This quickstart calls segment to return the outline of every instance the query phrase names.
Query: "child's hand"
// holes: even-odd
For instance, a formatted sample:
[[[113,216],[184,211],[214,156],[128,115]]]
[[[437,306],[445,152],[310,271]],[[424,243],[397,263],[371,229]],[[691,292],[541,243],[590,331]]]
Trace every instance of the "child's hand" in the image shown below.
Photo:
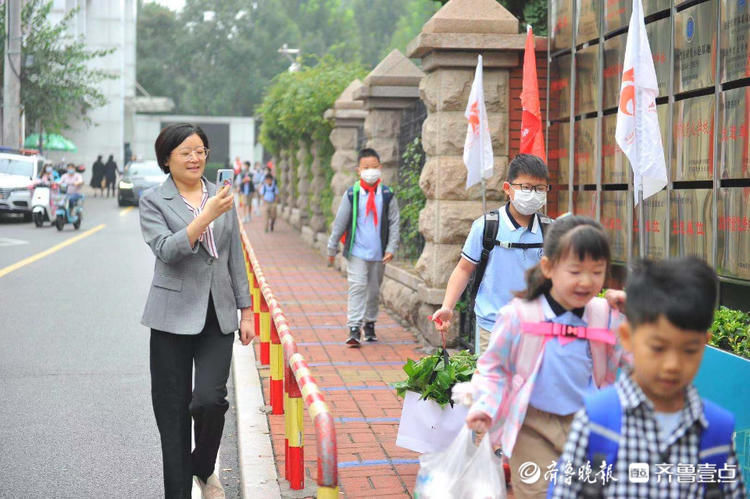
[[[384,265],[388,263],[393,259],[394,255],[390,253],[385,253],[385,254],[382,261],[383,261]]]
[[[335,258],[335,256],[328,256],[328,267],[333,267]]]
[[[622,313],[626,312],[625,311],[626,293],[622,290],[607,289],[604,296],[607,301],[610,307],[617,310]]]
[[[453,318],[453,311],[449,309],[445,308],[441,308],[432,314],[432,320],[435,324],[437,329],[440,331],[446,331],[450,326],[451,322]]]
[[[482,433],[486,433],[489,429],[491,424],[491,418],[486,413],[478,411],[470,412],[466,419],[466,423],[469,428],[476,432]]]

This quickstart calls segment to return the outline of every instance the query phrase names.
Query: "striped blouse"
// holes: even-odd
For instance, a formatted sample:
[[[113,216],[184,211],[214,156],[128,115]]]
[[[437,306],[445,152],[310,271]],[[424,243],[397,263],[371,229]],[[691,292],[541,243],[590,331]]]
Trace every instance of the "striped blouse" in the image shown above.
[[[218,259],[218,254],[213,234],[213,220],[199,238],[199,242],[202,242],[212,257]],[[207,202],[209,196],[208,195],[207,187],[204,180],[201,180],[202,184],[202,198],[198,208],[191,205],[185,197],[181,195],[182,198],[185,204],[195,218],[201,214]]]

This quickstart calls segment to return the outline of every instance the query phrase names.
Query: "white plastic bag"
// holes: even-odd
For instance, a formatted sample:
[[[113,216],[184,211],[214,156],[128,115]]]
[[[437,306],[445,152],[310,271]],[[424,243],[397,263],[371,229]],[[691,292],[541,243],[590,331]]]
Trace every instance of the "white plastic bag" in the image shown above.
[[[455,482],[447,496],[456,499],[507,499],[505,480],[501,462],[494,453],[489,435],[485,435],[471,459],[466,465],[463,473]]]
[[[456,481],[461,477],[476,451],[471,431],[465,424],[452,442],[444,451],[420,455],[420,468],[417,476],[414,494],[414,499],[452,499],[451,489]]]
[[[431,400],[420,400],[420,394],[408,390],[405,395],[396,441],[397,446],[421,453],[435,453],[446,449],[453,441],[465,424],[468,408],[462,405],[440,407],[437,403]]]

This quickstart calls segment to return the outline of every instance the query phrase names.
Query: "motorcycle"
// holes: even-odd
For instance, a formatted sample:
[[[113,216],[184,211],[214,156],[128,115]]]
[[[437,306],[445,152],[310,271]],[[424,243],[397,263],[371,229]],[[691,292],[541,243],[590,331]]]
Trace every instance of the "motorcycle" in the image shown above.
[[[58,231],[62,231],[66,223],[72,224],[75,230],[79,230],[83,216],[83,201],[84,199],[82,195],[75,201],[75,205],[71,207],[71,198],[72,194],[67,194],[67,184],[59,184],[59,195],[56,203],[57,205],[55,221],[55,225]]]
[[[32,217],[36,227],[42,227],[45,222],[52,222],[53,218],[56,213],[56,207],[52,193],[58,189],[57,183],[52,183],[40,182],[35,185],[33,190],[31,203],[32,211]]]

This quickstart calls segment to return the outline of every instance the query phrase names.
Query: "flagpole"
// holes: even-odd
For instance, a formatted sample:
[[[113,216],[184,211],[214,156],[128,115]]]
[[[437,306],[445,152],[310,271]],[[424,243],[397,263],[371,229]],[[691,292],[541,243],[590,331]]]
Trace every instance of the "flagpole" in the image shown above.
[[[643,176],[639,174],[638,199],[639,237],[639,258],[646,258],[645,242],[645,228],[644,221],[645,215],[643,191]],[[639,93],[637,85],[638,80],[634,79],[634,94],[633,105],[635,124],[635,144],[636,158],[641,159],[640,152],[641,147],[640,127],[639,118],[642,118],[638,112],[639,106]],[[639,0],[633,0],[634,11],[637,4],[639,21],[643,14],[641,9],[642,5]],[[635,53],[640,55],[640,36],[634,36]]]
[[[482,177],[481,184],[482,205],[482,212],[485,213],[487,212],[486,205],[486,180]]]

